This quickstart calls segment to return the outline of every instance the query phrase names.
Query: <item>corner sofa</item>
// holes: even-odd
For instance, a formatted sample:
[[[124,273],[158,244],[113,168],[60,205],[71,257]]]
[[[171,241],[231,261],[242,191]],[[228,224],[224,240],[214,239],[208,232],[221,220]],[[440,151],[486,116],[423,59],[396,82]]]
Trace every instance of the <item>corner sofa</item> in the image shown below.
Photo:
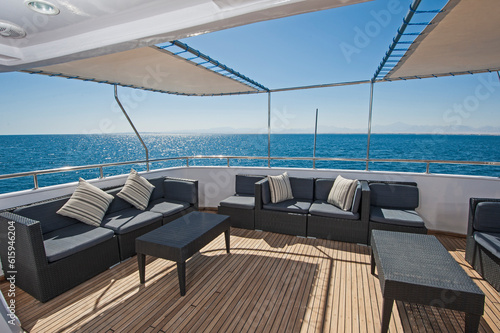
[[[224,215],[230,216],[231,226],[234,227],[248,229],[255,229],[255,183],[263,179],[265,176],[251,175],[235,175],[235,194],[221,201],[218,208],[218,213]]]
[[[419,191],[416,183],[412,182],[381,182],[369,181],[370,195],[369,241],[371,239],[371,230],[382,230],[424,234],[428,233],[423,220],[415,210],[419,205]]]
[[[469,209],[468,228],[466,242],[466,261],[471,264],[476,271],[498,291],[500,291],[500,199],[475,198],[471,198],[469,202]]]
[[[146,210],[142,211],[132,207],[129,203],[116,196],[121,188],[112,189],[105,191],[114,197],[99,227],[89,225],[55,213],[67,202],[69,196],[21,207],[9,212],[0,212],[0,255],[6,278],[14,273],[16,285],[43,303],[106,270],[111,266],[135,254],[135,238],[198,208],[198,181],[168,178],[148,179],[155,187]]]

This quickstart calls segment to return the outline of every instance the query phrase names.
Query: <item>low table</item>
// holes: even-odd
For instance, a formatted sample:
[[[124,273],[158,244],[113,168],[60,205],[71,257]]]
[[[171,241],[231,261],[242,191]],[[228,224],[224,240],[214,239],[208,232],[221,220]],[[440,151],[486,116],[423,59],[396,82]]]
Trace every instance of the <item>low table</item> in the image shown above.
[[[186,215],[141,236],[136,239],[136,249],[139,269],[140,283],[145,283],[145,255],[149,255],[177,262],[177,269],[181,296],[184,296],[186,292],[185,285],[186,260],[204,247],[217,237],[223,232],[225,233],[226,251],[230,254],[230,221],[229,216],[208,213],[196,212],[192,212]]]
[[[484,303],[485,295],[434,236],[417,234],[373,230],[371,238],[371,273],[374,274],[376,264],[378,271],[378,276],[383,296],[382,325],[381,332],[385,333],[388,329],[394,300],[398,300],[410,303],[415,303],[462,311],[466,312],[465,321],[465,332],[477,332],[481,316],[484,311]]]

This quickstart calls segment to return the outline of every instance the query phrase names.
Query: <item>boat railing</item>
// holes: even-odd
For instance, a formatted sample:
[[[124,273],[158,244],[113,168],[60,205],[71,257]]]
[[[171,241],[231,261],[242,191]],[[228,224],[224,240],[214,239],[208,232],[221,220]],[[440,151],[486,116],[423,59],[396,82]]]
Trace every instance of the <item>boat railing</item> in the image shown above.
[[[227,167],[231,167],[231,161],[238,160],[267,160],[269,166],[271,161],[311,161],[313,164],[313,169],[317,169],[316,162],[320,161],[329,162],[355,162],[366,163],[365,171],[368,171],[370,163],[409,163],[426,164],[425,174],[430,174],[430,164],[478,165],[489,166],[500,166],[500,162],[490,161],[469,161],[447,160],[431,160],[409,159],[390,159],[368,158],[338,158],[316,157],[283,157],[239,156],[211,155],[196,155],[192,156],[187,156],[163,158],[143,160],[129,161],[79,166],[72,166],[57,168],[0,175],[0,180],[24,177],[33,177],[34,189],[39,189],[38,176],[48,174],[95,169],[99,169],[99,179],[105,178],[104,173],[104,168],[129,165],[145,164],[148,171],[151,163],[184,160],[186,167],[190,167],[190,161],[204,159],[211,159],[226,160]]]

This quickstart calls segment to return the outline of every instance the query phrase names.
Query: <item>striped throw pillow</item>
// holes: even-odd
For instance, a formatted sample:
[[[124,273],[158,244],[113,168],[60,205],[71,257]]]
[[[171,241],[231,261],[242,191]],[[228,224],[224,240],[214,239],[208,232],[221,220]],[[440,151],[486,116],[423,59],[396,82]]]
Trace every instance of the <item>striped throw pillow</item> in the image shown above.
[[[271,200],[272,203],[276,203],[291,199],[293,199],[293,195],[291,187],[289,178],[287,172],[286,172],[281,175],[277,176],[268,176],[269,184],[270,188]]]
[[[99,226],[109,206],[113,199],[112,195],[106,193],[100,189],[86,182],[84,179],[80,178],[78,186],[68,201],[57,212],[57,214],[77,219],[78,220],[89,225],[95,226]]]
[[[354,180],[343,178],[342,176],[338,175],[334,183],[327,199],[327,202],[345,211],[351,210],[353,200],[357,185],[358,185],[358,180],[354,179]]]
[[[135,207],[140,210],[144,210],[147,208],[152,191],[155,187],[146,179],[138,174],[134,169],[132,169],[125,184],[123,188],[117,195],[117,196],[133,205]]]

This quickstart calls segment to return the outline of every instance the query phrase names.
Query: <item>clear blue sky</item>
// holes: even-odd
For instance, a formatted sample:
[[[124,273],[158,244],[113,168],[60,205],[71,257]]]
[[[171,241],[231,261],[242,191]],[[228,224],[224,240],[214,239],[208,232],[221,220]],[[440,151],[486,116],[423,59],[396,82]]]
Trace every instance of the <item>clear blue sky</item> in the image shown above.
[[[370,79],[400,26],[411,2],[407,0],[377,0],[372,2],[249,25],[190,38],[182,41],[270,88],[277,88]],[[19,134],[112,133],[131,132],[131,129],[114,102],[112,86],[79,81],[17,73],[1,73],[0,78],[2,96],[0,103],[0,134]],[[375,129],[397,123],[404,123],[441,129],[451,126],[493,127],[492,131],[500,134],[500,85],[495,73],[478,75],[375,84],[373,123]],[[201,132],[212,130],[263,133],[267,131],[267,94],[224,97],[187,97],[145,92],[119,87],[119,93],[139,132]],[[272,94],[273,129],[275,133],[302,131],[313,133],[315,108],[320,110],[320,133],[340,129],[366,131],[369,99],[369,85],[348,86]],[[457,111],[456,106],[464,105],[484,80],[491,80],[493,90],[489,96],[467,110]],[[360,31],[366,31],[369,27],[376,28],[363,45],[356,43]],[[430,2],[441,7],[446,1],[438,0]]]

